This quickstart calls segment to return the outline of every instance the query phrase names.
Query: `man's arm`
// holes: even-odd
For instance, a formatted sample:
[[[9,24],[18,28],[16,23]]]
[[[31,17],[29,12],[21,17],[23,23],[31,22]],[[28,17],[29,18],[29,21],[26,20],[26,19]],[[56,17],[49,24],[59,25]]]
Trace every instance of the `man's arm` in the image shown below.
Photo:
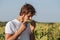
[[[30,36],[30,40],[35,40],[35,38],[34,33],[31,33]]]
[[[16,34],[6,34],[5,36],[5,40],[16,40],[26,28],[25,23],[22,23],[20,27],[15,33]]]
[[[36,22],[34,21],[32,21],[30,27],[31,29],[30,40],[35,40],[34,31],[36,24]]]

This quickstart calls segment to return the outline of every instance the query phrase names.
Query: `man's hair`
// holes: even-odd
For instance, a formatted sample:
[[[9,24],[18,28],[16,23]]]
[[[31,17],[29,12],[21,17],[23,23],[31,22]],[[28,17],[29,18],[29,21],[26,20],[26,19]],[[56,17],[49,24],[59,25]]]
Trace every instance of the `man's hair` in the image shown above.
[[[27,12],[31,12],[31,16],[35,15],[36,12],[34,7],[30,4],[26,4],[22,6],[20,13],[20,15],[27,14],[29,13]]]

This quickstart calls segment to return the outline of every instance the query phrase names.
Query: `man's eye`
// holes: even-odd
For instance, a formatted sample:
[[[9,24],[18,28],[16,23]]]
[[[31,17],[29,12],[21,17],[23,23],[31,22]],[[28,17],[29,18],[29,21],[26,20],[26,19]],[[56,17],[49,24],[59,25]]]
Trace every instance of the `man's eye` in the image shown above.
[[[30,17],[32,16],[27,16]]]

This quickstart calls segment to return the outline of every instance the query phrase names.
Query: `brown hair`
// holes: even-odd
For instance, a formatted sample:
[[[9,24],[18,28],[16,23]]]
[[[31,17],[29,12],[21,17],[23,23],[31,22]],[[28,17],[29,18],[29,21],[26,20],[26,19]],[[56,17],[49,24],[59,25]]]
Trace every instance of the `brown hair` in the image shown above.
[[[20,15],[27,14],[29,13],[27,12],[31,12],[32,15],[31,16],[35,15],[36,12],[34,7],[30,4],[26,4],[22,6],[21,10]]]

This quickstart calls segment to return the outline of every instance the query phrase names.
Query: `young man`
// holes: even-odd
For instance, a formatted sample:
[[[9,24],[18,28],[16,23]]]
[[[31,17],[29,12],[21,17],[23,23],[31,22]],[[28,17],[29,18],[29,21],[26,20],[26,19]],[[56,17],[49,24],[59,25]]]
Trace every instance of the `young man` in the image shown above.
[[[5,40],[35,40],[34,33],[35,26],[35,22],[34,19],[33,21],[32,18],[35,14],[35,10],[33,6],[29,4],[25,4],[21,9],[21,11],[18,17],[15,19],[11,21],[10,21],[6,24],[5,31]],[[28,20],[32,20],[30,23],[29,24]]]

